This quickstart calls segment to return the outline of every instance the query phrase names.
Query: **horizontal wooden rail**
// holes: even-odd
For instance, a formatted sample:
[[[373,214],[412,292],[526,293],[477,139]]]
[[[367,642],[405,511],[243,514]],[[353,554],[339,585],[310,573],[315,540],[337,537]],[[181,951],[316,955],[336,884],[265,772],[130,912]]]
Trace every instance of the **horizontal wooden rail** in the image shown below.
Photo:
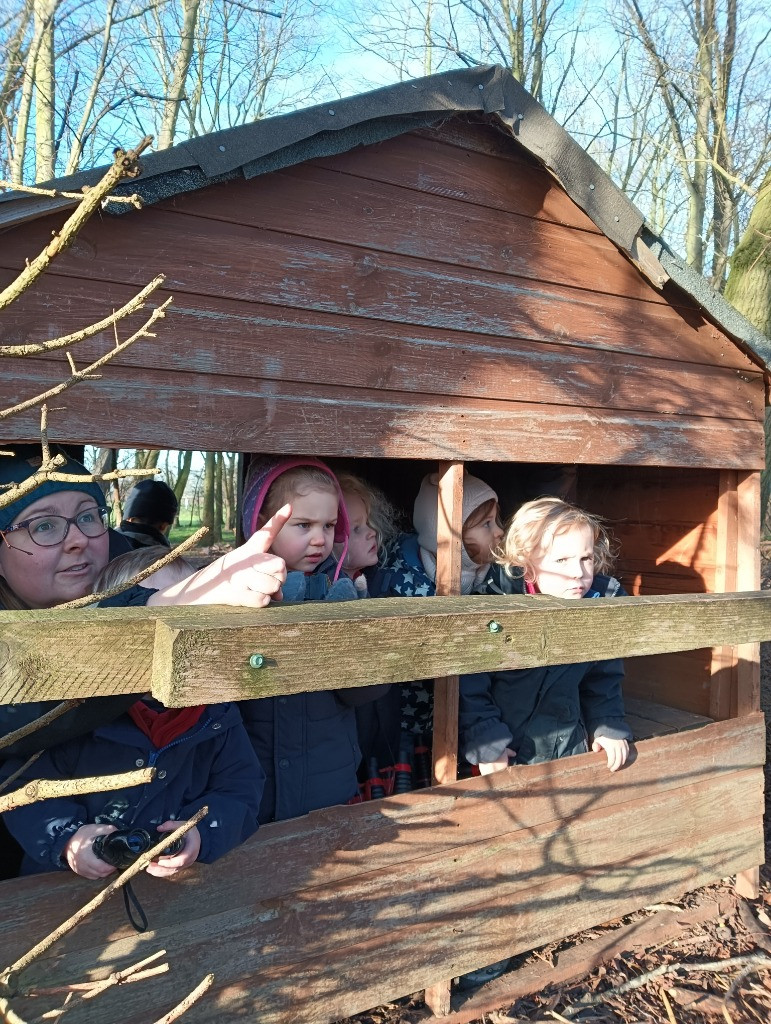
[[[113,610],[0,612],[0,704],[149,691],[169,706],[434,677],[453,674],[652,654],[754,642],[771,638],[771,592],[752,593],[662,596],[577,601],[526,597],[411,598],[331,604],[277,605],[258,611],[217,607]]]

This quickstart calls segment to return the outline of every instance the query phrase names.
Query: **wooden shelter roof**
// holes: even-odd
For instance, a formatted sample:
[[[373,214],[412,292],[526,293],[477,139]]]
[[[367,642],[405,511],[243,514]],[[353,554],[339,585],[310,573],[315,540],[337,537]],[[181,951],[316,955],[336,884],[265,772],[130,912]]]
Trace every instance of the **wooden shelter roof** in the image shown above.
[[[771,342],[732,307],[645,225],[643,215],[592,158],[505,69],[494,65],[454,71],[399,83],[363,94],[194,138],[143,158],[143,177],[118,188],[118,192],[137,192],[148,205],[216,183],[239,178],[248,179],[315,158],[329,156],[398,136],[414,128],[433,125],[458,114],[486,115],[553,175],[570,197],[658,289],[670,280],[692,298],[751,358],[767,369],[771,364]],[[0,197],[0,230],[73,206],[74,200],[9,192]],[[98,180],[105,168],[96,168],[45,183],[58,190],[75,191]],[[110,213],[124,214],[131,208],[113,206]]]

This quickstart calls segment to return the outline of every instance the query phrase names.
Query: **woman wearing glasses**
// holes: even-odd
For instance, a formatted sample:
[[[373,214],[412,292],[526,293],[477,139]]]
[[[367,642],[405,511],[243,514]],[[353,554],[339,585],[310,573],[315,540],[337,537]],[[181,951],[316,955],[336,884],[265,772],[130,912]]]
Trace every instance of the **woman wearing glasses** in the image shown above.
[[[109,561],[107,514],[99,486],[89,480],[84,466],[69,457],[56,473],[83,478],[83,482],[48,479],[26,492],[24,486],[42,462],[39,446],[15,446],[12,455],[0,454],[0,495],[18,490],[18,496],[0,509],[0,610],[47,609],[92,593],[96,579]],[[218,604],[262,607],[280,596],[286,572],[283,560],[267,552],[287,518],[289,510],[282,509],[242,547],[229,553],[189,578],[157,591],[135,587],[104,603],[112,606]],[[137,699],[137,694],[93,699],[55,720],[52,724],[0,749],[0,762],[10,757],[26,757],[39,750],[84,735],[124,713]],[[49,703],[28,703],[0,706],[0,738],[23,727],[56,705]],[[13,875],[15,855],[0,822],[0,878]]]

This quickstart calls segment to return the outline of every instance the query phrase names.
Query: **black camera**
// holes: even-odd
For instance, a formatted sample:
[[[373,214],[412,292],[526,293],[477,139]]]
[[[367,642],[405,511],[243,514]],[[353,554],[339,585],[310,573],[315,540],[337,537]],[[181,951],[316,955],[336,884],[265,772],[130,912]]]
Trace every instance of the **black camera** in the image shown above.
[[[92,848],[95,856],[120,870],[124,870],[133,864],[139,856],[158,843],[167,834],[156,831],[152,833],[140,828],[120,830],[107,834],[98,834],[93,841]],[[184,845],[184,838],[178,838],[164,848],[161,855],[168,856],[178,853]]]

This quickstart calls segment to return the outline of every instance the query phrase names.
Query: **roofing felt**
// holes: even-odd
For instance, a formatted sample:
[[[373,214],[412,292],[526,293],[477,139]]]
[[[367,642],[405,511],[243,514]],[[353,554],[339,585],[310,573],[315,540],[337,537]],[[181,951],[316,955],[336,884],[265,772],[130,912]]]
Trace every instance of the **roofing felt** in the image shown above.
[[[408,81],[347,98],[201,136],[142,157],[142,176],[116,188],[118,194],[138,193],[146,205],[238,177],[248,179],[312,159],[332,156],[362,145],[370,145],[463,113],[487,114],[494,119],[543,166],[547,168],[571,198],[618,248],[625,252],[658,288],[671,279],[746,351],[767,368],[771,365],[771,340],[749,323],[705,281],[645,226],[642,214],[592,158],[502,66],[479,66]],[[0,196],[0,229],[73,206],[74,200],[9,192]],[[105,166],[43,183],[59,191],[79,191],[83,185],[94,184],[104,174]],[[108,211],[117,215],[131,212],[131,207],[114,204]]]

